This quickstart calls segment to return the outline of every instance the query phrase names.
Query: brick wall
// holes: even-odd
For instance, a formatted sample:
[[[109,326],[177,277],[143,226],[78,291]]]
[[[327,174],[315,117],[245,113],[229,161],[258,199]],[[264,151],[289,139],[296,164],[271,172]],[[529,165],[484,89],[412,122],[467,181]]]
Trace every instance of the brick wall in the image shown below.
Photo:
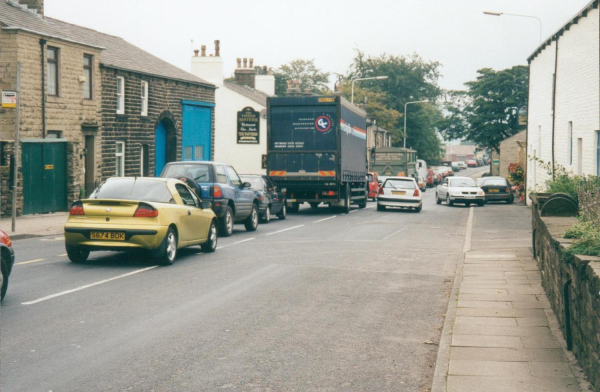
[[[160,120],[164,118],[168,126],[172,126],[176,136],[176,159],[181,161],[182,113],[181,100],[201,101],[215,103],[215,93],[214,89],[190,83],[171,80],[103,67],[102,72],[102,121],[103,125],[102,140],[102,180],[116,174],[115,159],[116,141],[125,141],[125,176],[139,176],[141,165],[141,145],[148,144],[150,149],[149,163],[150,175],[154,174],[154,154],[155,130]],[[121,115],[116,114],[117,108],[117,76],[123,76],[125,80],[125,114]],[[142,117],[141,82],[148,81],[148,115]],[[211,129],[211,157],[214,157],[214,112],[213,110]]]

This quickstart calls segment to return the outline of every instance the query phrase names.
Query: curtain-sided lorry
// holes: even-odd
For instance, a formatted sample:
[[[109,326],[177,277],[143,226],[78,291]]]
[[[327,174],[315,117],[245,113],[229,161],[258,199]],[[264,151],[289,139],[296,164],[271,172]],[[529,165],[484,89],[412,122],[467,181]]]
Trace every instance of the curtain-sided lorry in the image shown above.
[[[378,176],[401,176],[414,177],[418,174],[417,161],[417,154],[415,150],[405,148],[389,147],[385,147],[383,148],[379,148],[374,151],[370,161],[370,172],[378,173]]]
[[[351,203],[355,203],[361,208],[367,207],[366,112],[352,104],[340,96],[290,96],[290,97],[268,97],[267,107],[268,119],[267,173],[281,188],[285,189],[288,202],[288,210],[292,212],[297,211],[301,203],[307,202],[314,207],[321,203],[325,203],[332,207],[341,207],[345,212],[349,212]]]

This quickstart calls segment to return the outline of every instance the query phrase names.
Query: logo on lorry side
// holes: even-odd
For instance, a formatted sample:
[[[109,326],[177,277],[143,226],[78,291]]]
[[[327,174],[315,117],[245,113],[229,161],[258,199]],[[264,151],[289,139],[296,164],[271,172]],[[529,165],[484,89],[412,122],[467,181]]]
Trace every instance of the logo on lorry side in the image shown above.
[[[324,115],[317,117],[315,121],[315,127],[319,132],[324,133],[328,132],[331,128],[332,124],[332,122],[331,118],[325,115]]]

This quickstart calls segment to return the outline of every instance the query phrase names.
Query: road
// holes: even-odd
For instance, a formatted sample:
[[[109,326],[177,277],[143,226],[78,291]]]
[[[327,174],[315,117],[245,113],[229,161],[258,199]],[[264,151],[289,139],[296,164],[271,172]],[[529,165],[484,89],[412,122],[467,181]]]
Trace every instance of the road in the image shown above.
[[[433,188],[426,191],[422,213],[394,211],[377,212],[372,201],[365,210],[353,209],[350,214],[333,214],[326,208],[304,208],[284,221],[275,219],[252,233],[245,232],[242,225],[236,225],[233,237],[219,239],[219,249],[213,254],[204,254],[198,249],[182,251],[173,267],[155,267],[150,260],[111,252],[93,253],[85,264],[71,264],[66,257],[62,237],[29,238],[13,242],[17,258],[6,299],[2,306],[2,356],[1,361],[2,391],[240,391],[425,391],[430,387],[440,334],[457,261],[463,249],[469,207],[435,205]],[[486,167],[460,173],[480,177]],[[476,219],[480,212],[496,206],[474,207]]]

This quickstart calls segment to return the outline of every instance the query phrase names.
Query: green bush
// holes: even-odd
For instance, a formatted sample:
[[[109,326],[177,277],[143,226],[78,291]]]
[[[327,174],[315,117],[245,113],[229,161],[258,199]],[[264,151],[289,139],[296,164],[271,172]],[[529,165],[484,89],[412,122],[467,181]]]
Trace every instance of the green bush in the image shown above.
[[[580,235],[572,244],[567,250],[565,256],[570,258],[574,255],[600,256],[600,227],[595,225],[591,225],[587,230],[581,230],[578,234]]]
[[[568,229],[564,234],[564,238],[573,239],[578,239],[583,237],[585,233],[591,231],[598,230],[598,227],[594,223],[581,221]]]

